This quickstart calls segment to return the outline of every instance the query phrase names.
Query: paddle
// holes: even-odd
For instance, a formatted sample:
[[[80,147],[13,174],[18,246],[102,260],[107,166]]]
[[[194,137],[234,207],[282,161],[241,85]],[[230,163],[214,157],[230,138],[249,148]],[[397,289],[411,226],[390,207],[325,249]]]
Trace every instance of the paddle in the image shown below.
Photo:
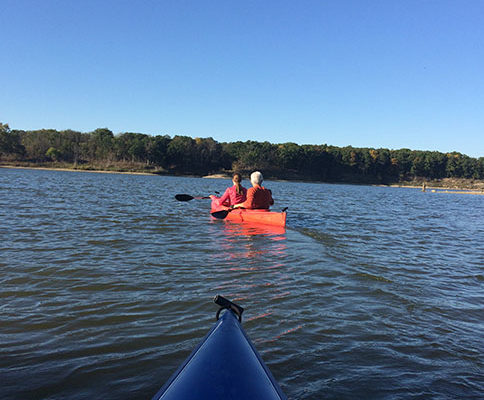
[[[175,196],[176,200],[181,201],[190,201],[194,199],[210,199],[210,197],[204,196],[193,196],[186,194],[178,194],[176,195]],[[217,191],[216,191],[213,193],[219,194],[221,194]]]
[[[211,214],[214,218],[219,219],[225,219],[229,212],[233,210],[234,209],[227,209],[229,210],[224,210],[213,212]]]
[[[177,194],[176,196],[175,194],[175,199],[179,201],[190,201],[194,199],[210,199],[210,197],[206,197],[194,196],[196,197],[186,194]]]

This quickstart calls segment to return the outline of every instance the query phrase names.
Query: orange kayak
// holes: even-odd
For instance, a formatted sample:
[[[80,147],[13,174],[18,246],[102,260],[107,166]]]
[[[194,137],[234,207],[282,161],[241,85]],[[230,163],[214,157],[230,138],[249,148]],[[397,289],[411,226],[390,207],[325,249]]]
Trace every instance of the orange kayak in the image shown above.
[[[218,218],[237,223],[248,223],[269,225],[281,227],[285,227],[286,223],[286,211],[277,212],[268,210],[252,209],[243,209],[239,208],[235,209],[231,209],[228,207],[218,205],[217,199],[212,201],[211,213],[217,213],[222,215],[222,218],[219,216],[215,216]]]

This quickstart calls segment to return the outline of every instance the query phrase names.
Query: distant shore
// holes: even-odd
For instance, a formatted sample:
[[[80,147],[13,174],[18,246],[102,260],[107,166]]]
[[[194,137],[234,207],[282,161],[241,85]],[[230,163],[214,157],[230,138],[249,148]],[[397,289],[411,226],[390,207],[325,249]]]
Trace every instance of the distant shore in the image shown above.
[[[432,193],[467,194],[471,194],[484,195],[484,181],[465,179],[446,178],[438,180],[425,180],[422,178],[411,181],[406,181],[388,184],[378,184],[351,182],[331,182],[329,183],[352,184],[365,184],[373,186],[400,188],[422,189],[425,182],[425,192]],[[175,174],[168,171],[156,170],[149,170],[145,171],[127,168],[120,170],[115,167],[108,169],[96,168],[91,166],[71,167],[63,165],[58,167],[41,165],[41,166],[30,165],[0,164],[0,168],[40,170],[56,171],[81,172],[112,174],[146,175],[189,176],[195,176],[192,174]],[[200,178],[219,179],[231,179],[231,173],[227,172],[225,173],[219,173],[202,176]],[[300,179],[291,179],[271,178],[269,179],[280,181],[306,181],[303,177]]]

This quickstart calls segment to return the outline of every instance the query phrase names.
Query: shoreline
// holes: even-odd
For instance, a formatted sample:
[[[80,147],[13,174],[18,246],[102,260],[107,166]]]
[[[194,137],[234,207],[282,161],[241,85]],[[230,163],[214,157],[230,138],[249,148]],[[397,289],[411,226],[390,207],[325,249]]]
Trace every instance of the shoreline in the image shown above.
[[[427,186],[426,190],[422,191],[422,187],[414,185],[406,185],[393,184],[389,185],[374,185],[372,186],[385,187],[400,188],[419,189],[424,193],[436,193],[459,194],[467,194],[480,195],[484,195],[484,190],[482,189],[457,188],[451,187]]]
[[[8,164],[0,164],[0,168],[13,169],[39,170],[73,172],[93,173],[114,174],[136,175],[153,176],[159,175],[170,176],[181,176],[192,177],[195,175],[180,175],[167,173],[153,172],[123,171],[96,169],[83,169],[62,167],[28,166],[20,166]],[[481,188],[458,187],[454,186],[436,186],[429,180],[424,193],[435,193],[458,194],[484,195],[484,181]],[[412,183],[407,184],[403,183],[383,184],[363,184],[368,186],[417,189],[422,189],[422,184]],[[231,174],[218,173],[204,176],[200,178],[215,179],[231,179]],[[335,182],[321,182],[319,183],[338,184],[346,184],[363,185],[360,183]],[[305,179],[296,180],[274,179],[269,180],[288,182],[294,181],[305,182]]]
[[[91,173],[117,174],[141,175],[159,175],[155,173],[130,171],[122,171],[100,170],[79,169],[73,168],[68,168],[60,167],[62,168],[46,167],[19,166],[9,165],[0,165],[0,168],[13,169],[41,170],[52,171],[76,172]]]
[[[232,179],[232,177],[228,174],[209,174],[211,175],[202,176],[202,178],[215,179]]]

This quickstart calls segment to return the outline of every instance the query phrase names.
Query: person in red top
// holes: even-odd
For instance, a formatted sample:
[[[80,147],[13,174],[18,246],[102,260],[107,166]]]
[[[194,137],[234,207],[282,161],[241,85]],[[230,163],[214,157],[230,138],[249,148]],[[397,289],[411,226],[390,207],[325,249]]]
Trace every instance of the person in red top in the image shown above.
[[[233,186],[227,188],[223,195],[219,198],[213,195],[209,195],[212,200],[218,200],[218,205],[230,207],[231,206],[245,201],[247,196],[247,189],[241,185],[242,177],[240,173],[234,173],[232,180]]]
[[[251,174],[251,182],[253,187],[248,189],[247,194],[247,199],[242,203],[234,205],[234,208],[259,209],[269,209],[274,203],[271,191],[261,186],[263,179],[263,175],[258,171],[256,171]]]

